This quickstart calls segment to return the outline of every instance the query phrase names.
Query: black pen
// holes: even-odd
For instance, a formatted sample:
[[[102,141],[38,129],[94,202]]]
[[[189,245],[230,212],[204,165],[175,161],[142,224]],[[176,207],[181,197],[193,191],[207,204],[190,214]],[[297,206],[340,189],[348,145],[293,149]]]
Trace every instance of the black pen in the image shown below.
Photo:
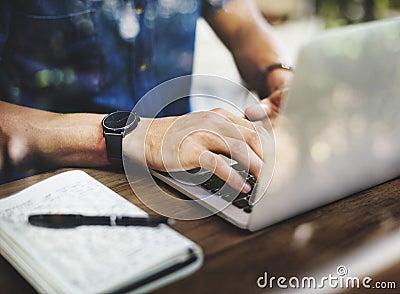
[[[155,227],[161,224],[171,224],[172,220],[167,217],[161,216],[147,216],[141,217],[119,216],[112,215],[110,216],[86,216],[78,214],[39,214],[35,215],[30,215],[28,219],[29,223],[36,226],[51,228],[72,228],[84,225],[93,225],[116,226],[138,226]]]

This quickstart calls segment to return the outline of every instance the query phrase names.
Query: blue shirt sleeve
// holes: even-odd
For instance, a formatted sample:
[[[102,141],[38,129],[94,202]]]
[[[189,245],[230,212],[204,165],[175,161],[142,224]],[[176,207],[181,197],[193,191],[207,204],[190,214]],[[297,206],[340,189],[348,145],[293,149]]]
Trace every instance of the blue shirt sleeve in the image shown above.
[[[1,63],[3,49],[7,39],[8,33],[9,13],[10,13],[9,8],[9,1],[5,0],[1,1],[0,2],[0,61]]]

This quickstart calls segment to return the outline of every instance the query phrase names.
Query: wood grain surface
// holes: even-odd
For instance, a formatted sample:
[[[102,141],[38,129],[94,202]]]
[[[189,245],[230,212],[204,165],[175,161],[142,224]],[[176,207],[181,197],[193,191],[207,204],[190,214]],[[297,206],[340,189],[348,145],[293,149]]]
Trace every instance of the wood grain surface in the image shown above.
[[[192,275],[156,291],[158,293],[260,293],[277,289],[260,289],[255,282],[265,272],[274,276],[303,276],[345,255],[350,254],[365,244],[384,238],[400,228],[400,179],[395,179],[336,202],[303,214],[267,228],[252,233],[238,229],[217,216],[212,216],[204,219],[189,221],[177,221],[173,228],[202,246],[205,256],[205,262],[201,269]],[[138,200],[122,172],[96,169],[82,169],[119,194],[148,212],[152,212]],[[33,289],[13,268],[4,258],[0,257],[0,293],[35,293]],[[61,169],[55,171],[41,174],[0,186],[0,198],[6,197],[50,176],[69,169]],[[400,286],[400,261],[378,273],[375,273],[374,280],[395,281],[397,285],[397,290],[380,290],[379,293],[397,293]],[[157,201],[158,191],[150,181],[140,176],[131,181],[131,185],[147,188],[149,194]],[[180,197],[177,193],[161,185],[164,190],[172,195]],[[364,290],[352,290],[351,293],[360,293]]]

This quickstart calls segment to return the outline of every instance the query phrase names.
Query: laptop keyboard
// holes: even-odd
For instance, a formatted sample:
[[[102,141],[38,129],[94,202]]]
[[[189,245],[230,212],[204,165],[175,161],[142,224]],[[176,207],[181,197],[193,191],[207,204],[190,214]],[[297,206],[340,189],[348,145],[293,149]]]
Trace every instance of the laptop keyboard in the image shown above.
[[[225,185],[225,182],[213,174],[208,180],[200,184],[203,188],[214,194],[216,197],[220,197],[228,202],[232,202],[233,205],[240,209],[243,209],[244,212],[250,213],[252,209],[252,206],[249,201],[255,184],[257,179],[239,164],[235,164],[231,166],[238,171],[240,175],[246,178],[247,182],[251,185],[252,189],[248,194],[243,193],[239,193],[228,185]]]
[[[240,164],[235,161],[231,165],[234,169],[238,171],[241,176],[249,183],[252,189],[248,194],[242,193],[238,193],[238,191],[232,188],[224,181],[209,171],[198,168],[193,169],[185,172],[183,178],[181,172],[174,172],[175,176],[181,174],[177,178],[186,182],[198,185],[205,189],[216,197],[219,197],[224,200],[230,203],[236,207],[243,210],[244,212],[249,213],[252,211],[252,205],[250,201],[254,188],[256,181],[255,176],[250,173]],[[167,177],[171,177],[171,174],[164,172],[157,172]],[[193,175],[188,177],[188,173]]]

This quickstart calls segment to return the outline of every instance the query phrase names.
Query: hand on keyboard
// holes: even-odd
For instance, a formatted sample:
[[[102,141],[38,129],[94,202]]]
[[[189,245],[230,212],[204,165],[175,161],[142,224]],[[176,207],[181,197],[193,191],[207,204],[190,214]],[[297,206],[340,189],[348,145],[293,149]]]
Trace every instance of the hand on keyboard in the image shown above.
[[[172,172],[182,170],[189,170],[200,166],[210,171],[228,184],[234,189],[246,194],[252,190],[251,184],[226,162],[221,155],[229,156],[239,162],[257,178],[263,166],[261,138],[266,131],[262,129],[258,129],[252,122],[234,115],[225,109],[215,109],[210,111],[192,113],[178,117],[168,117],[160,119],[143,119],[135,130],[124,138],[124,152],[127,157],[140,162],[145,160],[148,167],[160,171]]]

